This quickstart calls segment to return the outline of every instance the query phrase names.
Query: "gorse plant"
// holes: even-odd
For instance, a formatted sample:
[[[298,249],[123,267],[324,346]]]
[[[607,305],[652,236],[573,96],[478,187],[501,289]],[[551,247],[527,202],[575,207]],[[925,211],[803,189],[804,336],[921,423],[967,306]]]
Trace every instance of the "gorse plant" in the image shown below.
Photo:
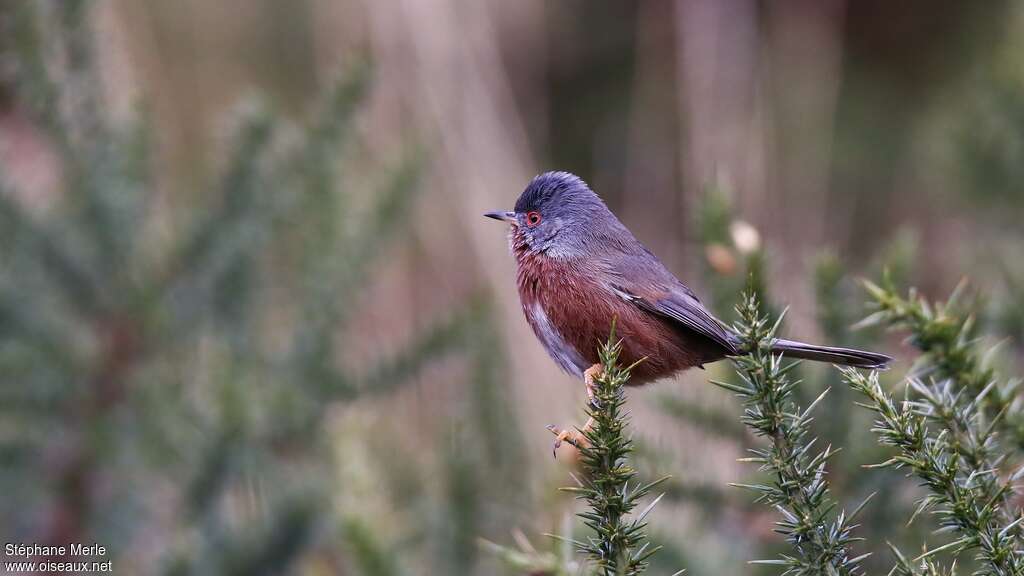
[[[838,373],[848,394],[846,406],[827,401],[828,388],[802,408],[795,391],[806,384],[794,377],[796,365],[770,350],[781,320],[762,314],[757,295],[745,295],[736,309],[739,317],[734,326],[744,352],[731,360],[741,382],[713,382],[743,400],[743,411],[738,420],[751,434],[768,442],[741,460],[758,464],[764,480],[733,484],[754,491],[757,503],[766,504],[783,517],[774,526],[788,547],[777,558],[751,561],[791,575],[850,575],[867,573],[868,559],[886,543],[896,562],[885,566],[890,576],[955,576],[958,566],[978,575],[1013,576],[1024,574],[1022,517],[1014,486],[1024,474],[1016,441],[1015,428],[1006,422],[1018,416],[1014,385],[999,385],[995,372],[980,355],[969,317],[951,304],[934,305],[917,296],[901,299],[891,290],[868,285],[880,308],[865,323],[910,330],[910,340],[923,351],[905,382],[905,399],[897,402],[882,384],[879,373],[843,368]],[[602,576],[613,566],[621,573],[637,574],[646,566],[631,561],[643,547],[638,526],[647,511],[631,522],[623,519],[631,509],[629,485],[635,472],[625,461],[633,446],[623,434],[627,424],[619,380],[630,371],[615,368],[617,348],[611,341],[601,349],[604,371],[596,403],[587,411],[596,424],[586,435],[590,445],[582,445],[584,475],[575,491],[588,506],[581,516],[595,537],[568,540],[588,554]],[[851,515],[841,511],[828,481],[838,449],[819,441],[818,434],[835,428],[815,426],[814,412],[827,405],[829,409],[849,411],[845,422],[866,422],[856,404],[874,413],[874,424],[847,439],[868,438],[872,444],[858,454],[880,464],[857,463],[859,482],[873,483],[890,509],[878,510],[871,495],[857,499]],[[723,413],[708,414],[678,401],[669,404],[671,413],[716,430],[720,436],[743,441],[750,437],[734,430]],[[514,555],[523,571],[536,574],[564,574],[566,565],[555,556],[534,553]],[[879,537],[872,547],[853,531],[878,538],[879,528],[858,527],[861,517],[887,518],[904,526],[897,546]],[[668,484],[666,489],[676,496],[688,491],[704,501],[710,515],[738,505],[706,487]],[[900,472],[915,478],[924,491],[913,508],[902,504],[912,500],[898,482]],[[933,546],[917,527],[932,528],[940,541]],[[637,454],[647,459],[661,454],[646,446]],[[918,555],[907,555],[900,549],[921,548]],[[508,558],[511,550],[495,547]]]
[[[903,300],[890,291],[868,284],[879,309],[865,324],[880,323],[911,330],[910,340],[924,352],[907,381],[907,399],[897,404],[882,386],[877,375],[843,367],[840,372],[850,388],[867,400],[860,404],[878,415],[872,430],[881,445],[897,448],[898,454],[871,468],[903,469],[919,479],[928,492],[920,500],[911,521],[927,510],[939,519],[939,532],[954,534],[953,540],[910,560],[894,547],[897,563],[891,574],[953,574],[934,561],[936,554],[976,550],[981,573],[1001,576],[1021,574],[1023,569],[1020,547],[1020,513],[1008,510],[1014,482],[1024,474],[1023,468],[1005,477],[1000,471],[1010,456],[997,442],[999,430],[1015,433],[1016,427],[1006,428],[1003,420],[1014,411],[1012,387],[997,387],[994,372],[978,358],[970,332],[970,320],[953,313],[951,305],[931,305],[915,295]],[[824,513],[831,509],[824,479],[826,460],[835,452],[829,447],[813,456],[809,454],[814,441],[804,439],[810,425],[810,408],[802,411],[784,403],[795,382],[788,379],[780,358],[766,352],[776,329],[758,314],[756,300],[747,296],[738,308],[740,319],[736,327],[744,342],[745,354],[734,360],[744,384],[718,384],[744,397],[746,407],[742,420],[773,443],[770,449],[757,450],[753,459],[772,475],[773,483],[746,486],[759,493],[760,499],[778,508],[785,518],[779,529],[798,553],[773,562],[787,566],[787,573],[804,574],[855,573],[863,555],[849,560],[850,524],[841,512],[833,525],[828,523]]]
[[[1015,547],[1018,542],[1018,525],[1024,517],[1009,522],[1003,506],[1011,486],[998,478],[998,463],[984,459],[982,469],[973,463],[973,449],[963,450],[956,434],[943,430],[936,433],[929,430],[926,423],[930,420],[939,421],[940,428],[946,424],[945,418],[932,409],[935,402],[954,410],[957,399],[916,383],[912,388],[931,399],[924,402],[905,401],[898,404],[881,388],[876,373],[868,376],[851,369],[843,369],[844,376],[852,388],[868,399],[864,406],[879,414],[874,429],[882,443],[899,449],[897,455],[877,466],[905,468],[922,481],[930,493],[920,500],[918,511],[933,510],[939,515],[941,528],[958,534],[955,540],[926,554],[922,558],[947,549],[955,553],[969,549],[978,549],[980,559],[987,567],[986,573],[1001,576],[1021,574],[1024,564]],[[983,433],[980,443],[987,443],[991,433],[991,428]]]
[[[938,515],[943,529],[957,535],[953,541],[935,550],[976,550],[984,574],[1022,574],[1020,514],[1009,502],[1015,483],[1024,473],[1024,467],[1008,474],[1003,468],[1018,459],[1021,446],[1021,413],[1016,398],[1018,383],[1000,384],[994,372],[979,356],[971,316],[956,311],[963,283],[945,303],[931,304],[912,291],[907,299],[899,296],[890,284],[883,288],[871,283],[865,284],[878,309],[861,324],[883,324],[891,328],[909,330],[909,341],[923,353],[907,382],[909,398],[898,404],[883,390],[875,375],[868,376],[846,369],[844,377],[851,387],[869,400],[864,405],[879,415],[874,430],[882,443],[896,447],[900,454],[879,466],[906,468],[926,485],[930,493],[921,500],[917,511],[932,510]],[[1009,444],[1002,448],[997,442],[999,432],[1006,434]]]
[[[792,392],[801,382],[788,377],[796,363],[784,364],[782,356],[771,353],[771,344],[781,319],[772,324],[767,316],[762,316],[757,296],[745,295],[737,308],[739,319],[735,327],[746,353],[733,359],[742,383],[713,382],[739,396],[744,404],[743,423],[757,435],[768,439],[769,447],[752,449],[754,456],[743,460],[759,464],[761,470],[769,474],[770,481],[762,484],[737,484],[755,492],[759,500],[776,509],[784,517],[777,525],[777,531],[785,536],[794,551],[777,559],[759,560],[755,563],[785,566],[787,575],[859,574],[859,565],[868,555],[855,556],[852,552],[854,520],[861,507],[849,515],[841,512],[833,516],[835,505],[830,498],[826,476],[826,464],[836,451],[830,446],[814,451],[815,440],[809,436],[811,413],[827,391],[804,409],[798,408],[791,399]]]
[[[977,398],[983,413],[990,420],[996,421],[1009,440],[1020,449],[1024,448],[1024,414],[1014,402],[1020,388],[1021,380],[1000,382],[993,368],[986,366],[978,352],[974,316],[957,312],[967,283],[961,282],[946,302],[930,303],[911,289],[907,297],[901,297],[887,280],[882,286],[866,281],[865,286],[874,302],[875,312],[861,322],[859,326],[885,325],[890,328],[909,332],[908,341],[922,353],[911,372],[914,377],[930,376],[939,379],[950,379],[957,390]]]
[[[889,573],[889,576],[956,576],[956,562],[947,570],[933,561],[931,558],[924,558],[913,560],[909,559],[897,548],[890,543],[889,546],[891,551],[896,558],[897,563]]]
[[[628,417],[624,409],[626,400],[624,388],[633,367],[619,367],[618,360],[621,350],[621,341],[616,341],[614,323],[609,339],[599,350],[602,372],[594,381],[592,402],[588,405],[587,414],[592,420],[591,428],[583,430],[584,442],[578,446],[582,471],[578,487],[563,488],[587,503],[587,510],[579,514],[586,525],[596,533],[586,541],[572,540],[578,550],[588,556],[601,576],[631,576],[642,573],[647,567],[649,558],[659,549],[645,541],[646,517],[661,497],[656,498],[643,510],[631,518],[631,514],[642,499],[667,477],[641,485],[635,479],[636,473],[627,460],[633,449],[631,439],[627,433]]]

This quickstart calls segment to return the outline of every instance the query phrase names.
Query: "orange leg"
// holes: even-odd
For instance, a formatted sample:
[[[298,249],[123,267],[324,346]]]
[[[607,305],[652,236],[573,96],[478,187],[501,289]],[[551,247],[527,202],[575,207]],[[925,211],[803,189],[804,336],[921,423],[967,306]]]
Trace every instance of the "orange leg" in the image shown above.
[[[546,428],[556,436],[556,440],[553,447],[553,452],[557,457],[557,450],[563,442],[567,442],[572,445],[578,448],[586,445],[587,443],[584,433],[592,427],[593,423],[593,418],[589,418],[581,429],[559,429],[551,424]],[[595,395],[593,389],[595,378],[601,374],[602,370],[601,364],[595,364],[583,372],[589,403],[593,404],[595,400]]]
[[[595,394],[593,388],[595,379],[602,374],[602,364],[595,364],[583,372],[583,374],[589,401],[593,403],[595,398]]]

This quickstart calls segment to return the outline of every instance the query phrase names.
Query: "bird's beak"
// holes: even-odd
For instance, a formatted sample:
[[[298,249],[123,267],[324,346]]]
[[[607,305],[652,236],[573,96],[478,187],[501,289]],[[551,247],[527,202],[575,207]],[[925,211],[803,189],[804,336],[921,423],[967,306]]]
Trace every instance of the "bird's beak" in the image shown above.
[[[485,213],[484,216],[490,218],[515,224],[517,222],[515,212],[509,211],[495,211]]]

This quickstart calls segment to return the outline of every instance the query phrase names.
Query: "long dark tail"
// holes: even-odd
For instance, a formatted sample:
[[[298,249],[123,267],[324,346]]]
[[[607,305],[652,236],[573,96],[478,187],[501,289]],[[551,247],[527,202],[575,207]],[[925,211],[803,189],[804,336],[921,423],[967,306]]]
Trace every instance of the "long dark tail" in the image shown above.
[[[776,352],[782,352],[786,358],[797,358],[869,369],[886,369],[892,360],[889,356],[882,354],[860,350],[816,345],[782,339],[777,339],[773,342],[772,350]]]

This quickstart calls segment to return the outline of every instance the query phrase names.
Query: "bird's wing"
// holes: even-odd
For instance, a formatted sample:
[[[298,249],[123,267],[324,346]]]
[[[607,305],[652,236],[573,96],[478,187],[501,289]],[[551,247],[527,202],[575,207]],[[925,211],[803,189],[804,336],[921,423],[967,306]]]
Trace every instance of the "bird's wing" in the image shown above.
[[[646,311],[674,321],[684,328],[705,337],[721,346],[730,354],[738,353],[737,345],[734,337],[721,321],[713,316],[690,289],[684,285],[657,261],[652,262],[644,260],[644,264],[637,265],[636,261],[615,266],[611,288],[616,294]]]

